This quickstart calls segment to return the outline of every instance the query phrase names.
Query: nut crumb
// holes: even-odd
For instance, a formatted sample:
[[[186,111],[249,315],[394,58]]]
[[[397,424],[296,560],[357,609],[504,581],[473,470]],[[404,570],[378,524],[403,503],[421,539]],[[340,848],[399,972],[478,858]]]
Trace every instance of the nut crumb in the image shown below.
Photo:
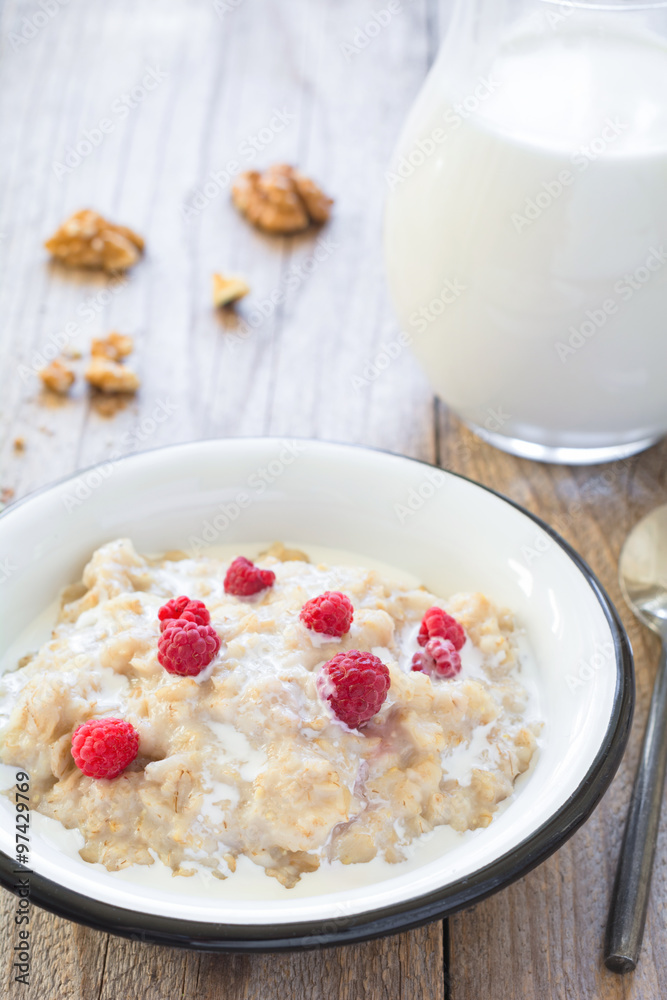
[[[326,196],[316,184],[296,169],[286,164],[275,164],[262,173],[255,171],[245,171],[238,176],[232,188],[232,201],[249,222],[264,232],[278,234],[288,234],[302,231],[312,224],[321,225],[329,219],[332,199]]]
[[[232,303],[245,296],[250,292],[250,287],[242,278],[235,276],[226,277],[218,273],[213,273],[212,277],[213,293],[213,303],[216,308],[222,307]]]
[[[106,394],[129,393],[136,392],[140,384],[139,378],[135,372],[116,361],[106,357],[93,356],[85,372],[85,378],[91,386]]]
[[[127,227],[113,224],[94,211],[86,209],[75,213],[61,225],[51,238],[45,242],[45,246],[52,256],[68,267],[79,267],[100,269],[112,273],[129,269],[136,263],[144,250],[144,240]]]
[[[70,360],[76,360],[82,358],[82,351],[78,347],[70,346],[64,348],[62,352],[62,356]]]
[[[58,395],[66,396],[75,380],[75,373],[69,366],[59,359],[54,359],[48,366],[40,370],[38,374],[44,385],[49,391]]]
[[[13,447],[16,452],[21,452],[25,451],[26,446],[26,442],[24,437],[20,436],[15,438],[13,443]]]
[[[4,487],[0,489],[0,504],[4,505],[10,502],[14,498],[15,492],[12,487]]]
[[[92,342],[91,351],[93,357],[105,357],[114,361],[118,361],[132,353],[134,346],[133,337],[113,331],[108,334],[106,338],[93,338]]]

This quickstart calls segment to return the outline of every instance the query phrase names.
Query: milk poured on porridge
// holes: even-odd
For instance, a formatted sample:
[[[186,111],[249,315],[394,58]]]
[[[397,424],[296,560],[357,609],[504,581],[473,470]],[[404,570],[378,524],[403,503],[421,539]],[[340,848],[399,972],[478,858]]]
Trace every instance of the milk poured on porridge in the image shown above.
[[[126,539],[99,548],[85,569],[82,586],[68,589],[52,638],[5,676],[0,690],[2,761],[30,772],[32,808],[81,836],[80,857],[114,871],[157,864],[185,877],[206,870],[222,883],[249,865],[272,876],[286,888],[332,864],[401,863],[425,835],[441,826],[460,832],[486,827],[532,762],[540,729],[538,710],[524,683],[512,616],[480,594],[458,594],[445,602],[401,575],[340,561],[310,562],[306,553],[279,548],[255,561],[276,575],[273,585],[250,599],[231,596],[222,585],[232,557],[146,558]],[[351,650],[370,652],[386,665],[391,683],[384,703],[372,719],[355,730],[338,720],[316,684],[324,663]],[[214,661],[197,676],[174,676],[158,662],[159,608],[181,593],[205,602],[222,645]],[[139,755],[120,776],[112,780],[89,778],[75,764],[71,754],[72,732],[84,721],[110,716],[128,721],[139,735]],[[435,607],[446,608],[464,629],[460,671],[448,680],[412,668],[424,614]],[[299,618],[305,602],[332,590],[347,595],[355,610],[346,634],[336,638],[312,632]]]
[[[477,429],[553,447],[598,448],[659,436],[667,431],[667,407],[663,387],[667,348],[664,326],[667,299],[667,48],[657,36],[628,27],[611,15],[566,11],[558,27],[517,29],[462,99],[448,94],[446,52],[436,66],[409,119],[387,179],[386,254],[390,291],[403,329],[413,335],[415,349],[441,398]]]

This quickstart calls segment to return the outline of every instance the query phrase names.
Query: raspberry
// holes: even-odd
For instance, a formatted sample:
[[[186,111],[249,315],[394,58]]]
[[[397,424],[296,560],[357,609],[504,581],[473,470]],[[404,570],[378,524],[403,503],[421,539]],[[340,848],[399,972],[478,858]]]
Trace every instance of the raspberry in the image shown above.
[[[269,570],[263,570],[257,567],[245,557],[238,556],[231,564],[227,571],[224,581],[224,589],[226,593],[238,596],[251,596],[273,585],[276,574]]]
[[[418,671],[423,672],[447,679],[452,679],[461,671],[461,657],[454,644],[451,640],[439,637],[435,637],[427,642],[424,651],[415,653],[412,660],[412,671]]]
[[[303,606],[300,613],[300,619],[306,627],[316,632],[331,636],[341,637],[349,631],[353,618],[353,604],[344,593],[328,591],[306,602]]]
[[[90,720],[78,726],[73,732],[71,744],[72,756],[78,768],[88,777],[112,779],[118,776],[137,756],[139,741],[139,735],[130,723],[117,718],[99,718]]]
[[[450,640],[458,652],[466,642],[466,635],[462,625],[454,618],[436,605],[427,610],[423,617],[418,637],[418,644],[424,647],[431,638],[440,637]]]
[[[390,684],[390,676],[387,666],[373,653],[354,650],[350,650],[338,654],[322,666],[317,678],[317,690],[322,699],[328,701],[335,715],[351,729],[358,728],[374,716],[378,712],[385,700]]]
[[[220,649],[220,640],[214,628],[207,624],[200,624],[184,619],[170,620],[158,641],[158,661],[170,673],[187,676],[196,676],[211,663]]]
[[[160,629],[162,633],[172,620],[183,619],[203,625],[210,625],[210,614],[204,603],[198,600],[191,599],[186,596],[181,596],[170,600],[159,609],[158,616],[160,623]]]
[[[414,672],[426,672],[425,667],[425,658],[423,652],[416,652],[413,656],[411,664],[411,670]]]

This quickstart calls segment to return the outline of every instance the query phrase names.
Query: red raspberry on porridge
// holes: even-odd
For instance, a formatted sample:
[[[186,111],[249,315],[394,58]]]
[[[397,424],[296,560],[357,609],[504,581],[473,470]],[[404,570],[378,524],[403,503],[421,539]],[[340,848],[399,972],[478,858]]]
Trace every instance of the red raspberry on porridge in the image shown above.
[[[336,717],[352,729],[357,729],[377,714],[385,700],[390,686],[390,673],[384,663],[374,654],[357,650],[352,650],[336,655],[321,668],[317,680],[317,688],[321,698],[329,703]]]
[[[116,718],[99,718],[90,720],[77,727],[72,735],[71,746],[72,756],[76,765],[84,775],[94,778],[112,779],[120,775],[131,762],[136,758],[139,745],[139,735],[130,723]]]
[[[224,588],[226,593],[241,597],[252,596],[273,585],[276,575],[270,570],[265,570],[256,566],[247,558],[238,556],[231,564],[225,575]]]
[[[426,611],[422,620],[418,637],[419,644],[425,646],[430,639],[437,637],[445,638],[451,641],[457,651],[462,648],[466,640],[465,631],[462,625],[452,616],[438,606],[433,606]]]
[[[162,632],[172,620],[183,619],[202,625],[210,625],[210,614],[204,603],[198,600],[193,600],[186,596],[179,596],[168,601],[159,609],[158,616]]]
[[[418,671],[448,679],[455,677],[461,671],[461,658],[452,640],[435,637],[427,642],[422,652],[416,652],[412,659],[412,671]]]
[[[207,624],[199,624],[195,621],[184,619],[179,619],[168,622],[158,641],[158,661],[170,673],[186,676],[196,676],[209,666],[220,649],[220,640],[214,628]]]
[[[315,632],[334,637],[341,637],[349,631],[353,618],[354,611],[352,603],[348,597],[342,593],[334,591],[328,591],[308,601],[303,605],[300,614],[300,619],[305,626]]]

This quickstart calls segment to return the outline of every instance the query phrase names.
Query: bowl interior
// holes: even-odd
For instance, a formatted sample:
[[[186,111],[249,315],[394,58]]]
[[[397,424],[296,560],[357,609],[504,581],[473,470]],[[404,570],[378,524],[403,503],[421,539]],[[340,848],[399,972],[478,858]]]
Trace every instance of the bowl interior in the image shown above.
[[[512,851],[554,815],[578,791],[610,727],[619,676],[612,629],[593,588],[575,561],[547,532],[517,508],[471,482],[408,459],[354,447],[278,439],[241,439],[198,443],[144,453],[79,475],[37,494],[0,517],[0,556],[7,571],[0,588],[4,611],[2,649],[5,665],[21,647],[22,637],[65,584],[77,580],[93,548],[116,537],[129,536],[139,551],[156,553],[179,547],[195,553],[206,546],[280,540],[344,549],[415,574],[429,589],[445,597],[457,591],[478,590],[515,612],[535,657],[537,686],[545,726],[538,761],[507,808],[487,827],[446,852],[429,845],[410,861],[369,882],[357,865],[331,879],[330,891],[309,897],[307,889],[284,890],[273,879],[241,898],[222,882],[207,892],[188,889],[188,879],[174,879],[163,887],[112,875],[63,852],[35,826],[30,860],[34,871],[83,894],[128,909],[214,923],[272,925],[364,913],[415,898],[462,879]],[[3,796],[0,849],[13,857],[13,816]]]

